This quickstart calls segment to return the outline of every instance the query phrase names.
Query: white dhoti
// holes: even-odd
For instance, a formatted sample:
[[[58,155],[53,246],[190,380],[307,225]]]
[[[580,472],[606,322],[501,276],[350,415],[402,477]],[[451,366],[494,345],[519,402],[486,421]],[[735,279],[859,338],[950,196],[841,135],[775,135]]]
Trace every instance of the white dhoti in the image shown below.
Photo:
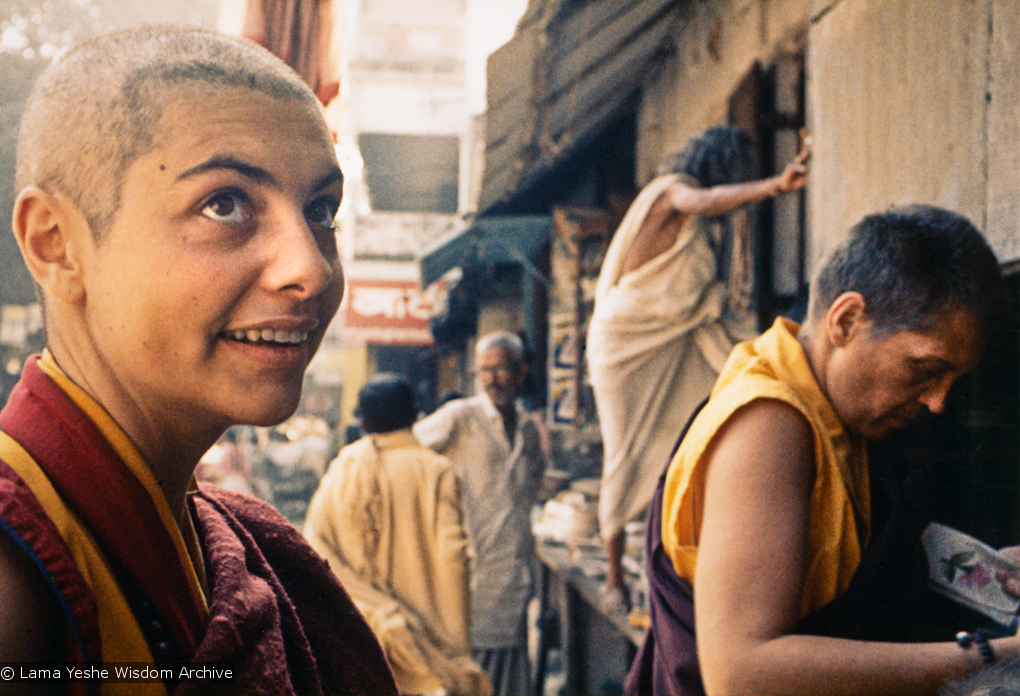
[[[597,284],[595,307],[588,330],[586,353],[602,433],[604,456],[599,506],[600,532],[606,540],[620,531],[627,522],[639,516],[650,502],[658,477],[681,429],[695,407],[707,396],[734,343],[754,335],[750,312],[736,320],[727,314],[727,286],[717,278],[718,261],[709,227],[692,218],[684,225],[671,248],[626,274],[621,273],[623,261],[652,205],[678,177],[671,175],[657,178],[644,187],[628,211],[609,246]]]

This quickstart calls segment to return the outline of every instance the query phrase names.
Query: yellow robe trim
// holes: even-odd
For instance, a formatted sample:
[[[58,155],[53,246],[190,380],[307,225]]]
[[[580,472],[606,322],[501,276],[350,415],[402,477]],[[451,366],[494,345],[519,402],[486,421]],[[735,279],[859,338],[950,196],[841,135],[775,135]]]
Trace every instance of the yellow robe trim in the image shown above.
[[[12,467],[26,483],[58,530],[70,550],[76,566],[96,598],[98,609],[98,621],[103,662],[136,662],[152,665],[154,661],[143,635],[96,541],[82,522],[64,503],[43,472],[28,453],[15,441],[4,433],[0,433],[0,457]],[[168,693],[161,682],[126,684],[102,682],[100,692],[101,696],[162,695]]]
[[[782,400],[802,413],[812,428],[815,445],[815,476],[809,508],[808,563],[799,609],[801,618],[825,605],[845,591],[860,562],[861,550],[870,535],[870,490],[865,446],[863,440],[849,436],[817,383],[796,336],[799,326],[779,317],[772,327],[755,340],[736,345],[713,389],[711,399],[697,417],[669,466],[664,488],[662,528],[663,546],[678,574],[693,585],[702,517],[706,471],[702,456],[717,432],[739,408],[759,398]]]
[[[26,483],[58,530],[70,550],[77,567],[96,598],[103,662],[132,662],[155,664],[143,635],[115,578],[92,534],[74,512],[68,508],[45,474],[28,452],[9,436],[0,431],[0,457],[11,466]],[[201,598],[204,618],[208,618],[208,606],[199,578],[200,571],[196,569],[186,543],[155,480],[137,449],[127,436],[98,403],[70,381],[55,362],[49,351],[45,351],[39,365],[93,421],[152,496],[161,518],[172,536],[197,596]],[[165,696],[167,692],[161,681],[141,683],[123,683],[101,682],[99,693],[103,696]],[[189,523],[188,531],[193,538],[191,546],[198,552],[200,547],[193,527]]]
[[[57,364],[50,351],[45,348],[38,365],[74,402],[90,418],[148,493],[177,550],[180,562],[185,570],[193,593],[201,609],[203,621],[208,619],[208,604],[204,589],[206,585],[204,563],[190,513],[184,515],[185,533],[181,531],[163,493],[145,460],[129,437],[102,406],[69,378]],[[196,483],[192,481],[191,490],[197,490]]]

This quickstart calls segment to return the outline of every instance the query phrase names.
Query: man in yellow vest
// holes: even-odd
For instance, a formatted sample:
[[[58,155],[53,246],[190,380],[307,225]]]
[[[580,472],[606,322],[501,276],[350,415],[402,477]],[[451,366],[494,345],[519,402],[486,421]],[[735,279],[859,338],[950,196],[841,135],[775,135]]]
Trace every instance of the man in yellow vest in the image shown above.
[[[997,260],[978,230],[961,215],[929,206],[913,206],[864,217],[812,278],[807,316],[802,326],[780,317],[766,333],[733,349],[706,403],[691,422],[652,499],[647,546],[652,626],[627,680],[630,694],[768,693],[813,694],[935,693],[941,683],[991,659],[1020,656],[1020,638],[933,643],[885,642],[897,614],[874,609],[882,581],[878,530],[873,530],[866,442],[905,426],[923,411],[942,412],[954,380],[976,367],[988,335],[1004,314],[1008,298]]]

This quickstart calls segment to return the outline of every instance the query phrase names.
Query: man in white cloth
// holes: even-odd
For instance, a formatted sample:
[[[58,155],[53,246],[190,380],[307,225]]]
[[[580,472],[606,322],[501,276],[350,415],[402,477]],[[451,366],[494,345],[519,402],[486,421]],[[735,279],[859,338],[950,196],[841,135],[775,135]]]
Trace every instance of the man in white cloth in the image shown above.
[[[535,555],[529,515],[540,488],[547,457],[541,419],[523,412],[515,400],[525,381],[527,368],[523,343],[516,335],[500,331],[480,338],[476,350],[476,374],[481,393],[471,397],[450,401],[416,424],[413,431],[422,443],[451,459],[462,481],[465,519],[474,555],[471,578],[471,640],[474,658],[488,675],[498,696],[530,694],[530,671],[528,662],[526,612],[532,590],[531,567]]]
[[[609,611],[625,610],[629,604],[622,568],[626,523],[640,517],[651,500],[655,484],[680,431],[698,403],[707,396],[734,343],[755,336],[756,330],[751,304],[753,274],[750,204],[804,188],[807,174],[808,144],[803,132],[801,153],[777,176],[754,180],[757,170],[753,141],[745,131],[728,125],[708,129],[662,163],[657,177],[644,187],[626,213],[609,246],[596,287],[595,307],[587,335],[586,353],[602,434],[604,455],[599,506],[600,531],[608,550],[608,566],[602,606]]]

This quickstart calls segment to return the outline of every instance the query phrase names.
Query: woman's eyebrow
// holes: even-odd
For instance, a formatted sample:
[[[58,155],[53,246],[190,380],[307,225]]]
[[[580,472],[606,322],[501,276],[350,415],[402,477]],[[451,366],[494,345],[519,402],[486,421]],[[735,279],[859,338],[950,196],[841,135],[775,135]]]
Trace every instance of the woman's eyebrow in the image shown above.
[[[274,183],[275,179],[268,171],[255,165],[250,164],[231,156],[214,156],[209,159],[184,171],[175,178],[177,182],[199,174],[214,170],[223,169],[233,170],[245,177],[259,183]]]
[[[234,171],[258,183],[274,184],[276,180],[270,172],[263,168],[243,161],[231,156],[215,156],[186,170],[177,176],[176,180],[180,181],[205,172],[221,169],[226,169]],[[339,167],[334,167],[313,185],[312,190],[318,191],[338,181],[342,182],[344,178],[342,172]]]
[[[344,179],[343,174],[339,167],[334,167],[327,174],[319,179],[313,186],[312,191],[318,191],[338,181],[342,183]]]

